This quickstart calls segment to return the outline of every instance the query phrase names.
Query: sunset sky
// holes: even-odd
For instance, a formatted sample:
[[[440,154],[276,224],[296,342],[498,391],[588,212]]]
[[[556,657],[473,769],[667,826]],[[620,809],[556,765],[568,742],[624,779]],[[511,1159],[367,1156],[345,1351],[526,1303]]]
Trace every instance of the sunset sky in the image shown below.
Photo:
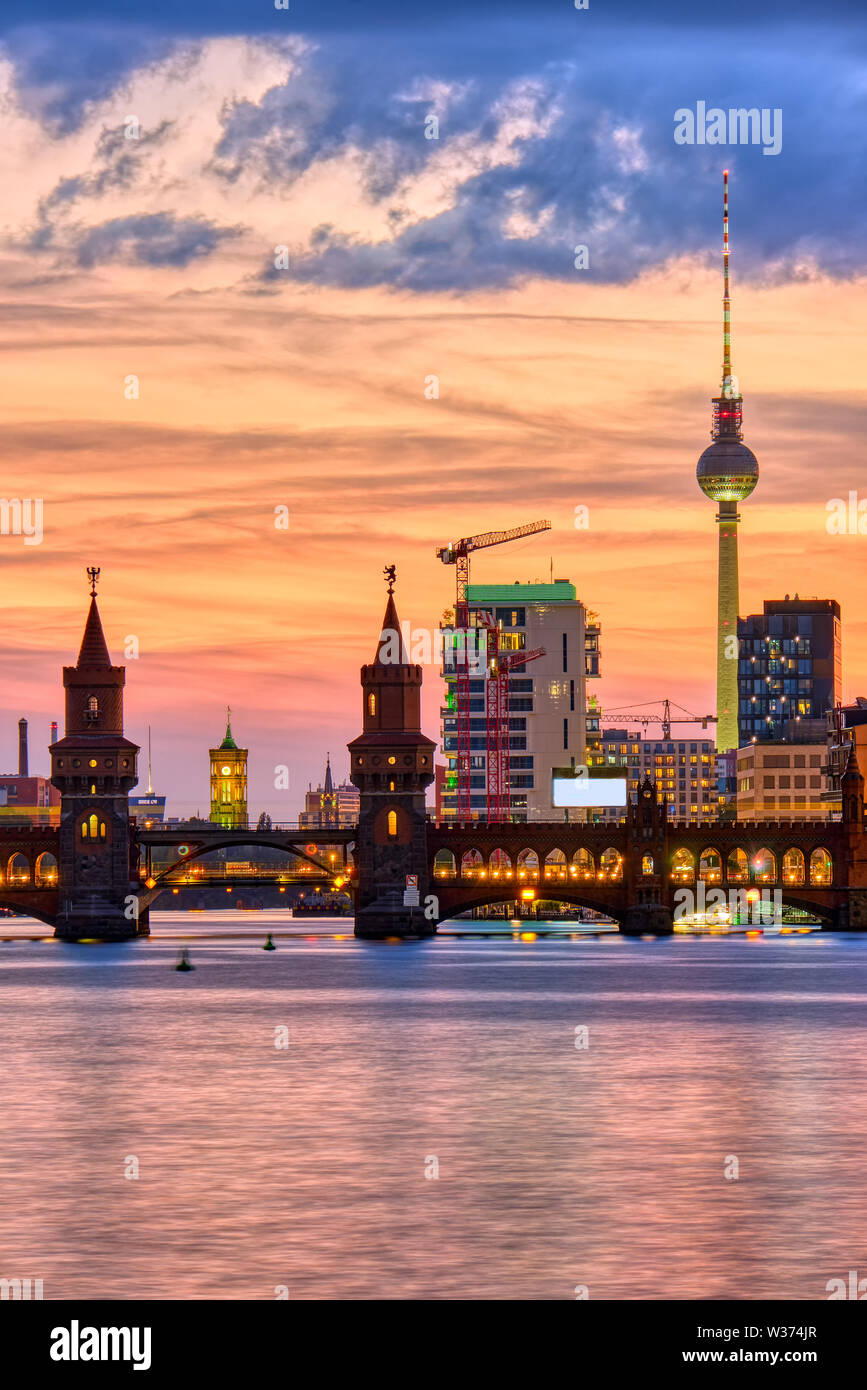
[[[475,581],[568,578],[602,620],[602,707],[668,698],[705,713],[715,700],[715,510],[695,484],[721,368],[721,170],[730,168],[734,367],[744,394],[744,438],[760,460],[760,484],[741,510],[741,612],[786,593],[837,598],[843,609],[844,698],[867,692],[867,536],[827,534],[828,500],[866,494],[864,340],[867,300],[867,13],[845,3],[764,5],[772,30],[738,2],[695,20],[693,4],[598,0],[579,12],[565,0],[491,4],[294,1],[286,12],[264,3],[41,3],[4,0],[0,28],[3,497],[44,498],[43,544],[0,535],[4,633],[0,766],[15,770],[18,717],[31,720],[31,769],[46,772],[49,720],[64,717],[60,666],[75,660],[87,607],[86,565],[101,565],[100,608],[114,660],[134,634],[141,654],[127,666],[127,734],[142,744],[153,727],[154,783],[174,814],[208,810],[208,743],[221,738],[228,703],[237,740],[250,748],[250,810],[289,820],[331,751],[336,777],[347,774],[346,742],[360,731],[359,665],[372,656],[384,606],[383,564],[397,563],[400,616],[431,629],[454,600],[454,576],[433,551],[458,536],[549,517],[553,531],[474,558]],[[783,150],[674,144],[674,111],[697,104],[781,109]],[[432,666],[425,678],[426,732],[437,737],[441,684]],[[290,791],[273,790],[274,765],[289,764]],[[589,269],[573,269],[575,245],[588,245]],[[589,530],[573,527],[576,505],[590,507]],[[289,531],[274,528],[278,506],[289,506]],[[439,377],[439,400],[424,398],[428,376]],[[277,247],[288,247],[289,269],[274,269]],[[124,398],[128,377],[139,378],[139,399]],[[424,139],[433,113],[440,138]]]

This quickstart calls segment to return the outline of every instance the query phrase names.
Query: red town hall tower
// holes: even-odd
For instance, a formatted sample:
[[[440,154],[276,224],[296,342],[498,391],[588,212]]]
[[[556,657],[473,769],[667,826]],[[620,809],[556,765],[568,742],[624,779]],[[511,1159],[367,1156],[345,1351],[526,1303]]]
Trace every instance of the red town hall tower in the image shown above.
[[[73,940],[84,937],[125,938],[147,933],[145,922],[138,922],[136,907],[138,887],[129,819],[128,793],[137,782],[137,746],[123,736],[123,695],[125,668],[112,665],[95,600],[99,569],[89,569],[91,602],[76,666],[62,668],[65,697],[65,736],[50,746],[52,784],[62,793],[58,853],[60,898],[55,935]]]
[[[359,875],[355,935],[365,937],[428,935],[436,931],[436,916],[426,915],[425,900],[428,890],[425,789],[433,781],[435,743],[421,732],[420,700],[422,668],[409,662],[393,597],[394,565],[387,568],[388,600],[374,663],[361,667],[364,706],[362,734],[348,744],[351,761],[350,780],[360,789],[360,807],[355,857]]]

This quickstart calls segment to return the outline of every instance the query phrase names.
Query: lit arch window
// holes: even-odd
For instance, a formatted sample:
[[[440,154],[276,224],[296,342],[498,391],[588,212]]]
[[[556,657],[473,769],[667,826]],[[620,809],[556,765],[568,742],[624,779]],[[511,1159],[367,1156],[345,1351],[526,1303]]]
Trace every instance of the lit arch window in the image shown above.
[[[82,821],[80,831],[82,839],[105,839],[106,835],[106,824],[93,812],[86,820]]]
[[[393,810],[388,812],[387,817],[387,833],[389,837],[396,837],[398,832],[397,819],[397,812]]]
[[[376,715],[376,696],[373,692],[368,695],[368,711],[369,715],[374,716]]]
[[[98,714],[99,710],[99,704],[97,696],[91,696],[88,700],[88,711],[93,714]]]

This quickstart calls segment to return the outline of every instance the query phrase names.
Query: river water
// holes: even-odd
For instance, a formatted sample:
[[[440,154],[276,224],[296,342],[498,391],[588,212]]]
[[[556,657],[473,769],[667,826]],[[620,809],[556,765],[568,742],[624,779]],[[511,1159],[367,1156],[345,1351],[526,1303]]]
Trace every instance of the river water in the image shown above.
[[[263,931],[306,930],[280,913],[154,914],[152,938],[121,946],[18,939],[22,923],[0,925],[0,993],[5,1047],[0,1079],[0,1277],[41,1278],[50,1298],[245,1298],[392,1299],[570,1299],[585,1285],[591,1299],[825,1299],[828,1279],[867,1272],[867,1048],[867,938],[810,932],[630,940],[614,934],[537,938],[444,937],[425,943],[356,943],[348,921],[314,921],[306,936],[275,936],[277,951],[262,951]],[[181,935],[188,940],[194,972],[175,971]]]

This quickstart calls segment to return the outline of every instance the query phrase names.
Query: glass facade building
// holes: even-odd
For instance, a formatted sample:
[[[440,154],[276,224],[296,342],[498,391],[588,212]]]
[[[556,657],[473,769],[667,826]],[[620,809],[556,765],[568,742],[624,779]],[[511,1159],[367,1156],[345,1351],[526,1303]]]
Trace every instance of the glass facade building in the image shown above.
[[[764,601],[764,613],[738,618],[738,694],[740,747],[752,742],[781,741],[785,725],[789,720],[822,719],[842,698],[841,624],[839,603],[830,599],[788,599]]]

